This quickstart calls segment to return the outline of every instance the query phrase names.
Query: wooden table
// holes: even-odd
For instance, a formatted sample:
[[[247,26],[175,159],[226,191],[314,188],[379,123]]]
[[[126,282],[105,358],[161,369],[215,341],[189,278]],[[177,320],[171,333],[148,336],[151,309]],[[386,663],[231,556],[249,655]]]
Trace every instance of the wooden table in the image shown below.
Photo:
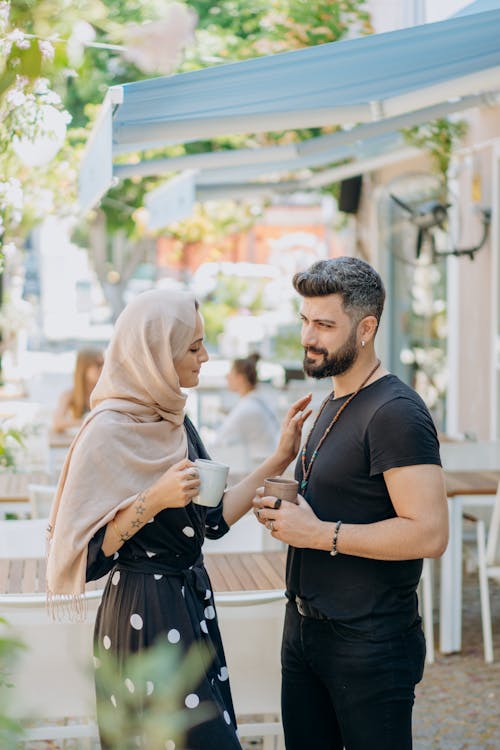
[[[205,563],[215,591],[220,592],[255,591],[285,589],[284,581],[286,552],[260,552],[258,553],[217,553],[205,555]],[[46,560],[37,558],[29,559],[0,559],[0,595],[9,594],[33,594],[45,592],[45,582]],[[103,588],[106,578],[87,584],[87,590],[97,590]]]
[[[449,543],[441,561],[440,620],[440,651],[445,654],[461,651],[462,595],[462,549],[463,505],[486,505],[486,497],[495,495],[500,481],[500,470],[467,470],[465,471],[445,471],[446,490],[449,501]]]
[[[8,512],[22,512],[29,511],[30,505],[28,490],[29,478],[27,474],[6,471],[0,473],[0,516],[2,517]]]

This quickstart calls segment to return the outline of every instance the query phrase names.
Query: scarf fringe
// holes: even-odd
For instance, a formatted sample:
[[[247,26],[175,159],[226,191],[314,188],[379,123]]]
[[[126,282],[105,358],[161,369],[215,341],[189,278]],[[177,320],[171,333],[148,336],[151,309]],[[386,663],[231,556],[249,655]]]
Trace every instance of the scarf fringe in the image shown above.
[[[50,619],[55,622],[61,622],[65,621],[76,622],[83,622],[87,619],[88,604],[84,594],[56,594],[47,590],[46,599],[46,606]]]

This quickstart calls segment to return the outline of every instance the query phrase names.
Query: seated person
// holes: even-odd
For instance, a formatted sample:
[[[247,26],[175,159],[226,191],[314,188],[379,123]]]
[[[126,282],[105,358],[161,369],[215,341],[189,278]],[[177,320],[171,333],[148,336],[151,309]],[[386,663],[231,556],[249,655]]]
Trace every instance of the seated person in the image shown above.
[[[216,432],[213,445],[243,444],[248,450],[249,456],[252,462],[258,462],[262,459],[272,454],[276,447],[280,431],[279,423],[274,413],[263,397],[257,393],[257,365],[260,355],[256,353],[244,358],[234,360],[230,371],[227,377],[228,386],[230,390],[239,394],[240,399]]]
[[[59,398],[53,417],[52,428],[54,432],[60,433],[78,428],[81,424],[84,417],[90,408],[90,395],[97,382],[101,372],[104,360],[103,353],[99,348],[85,348],[78,351],[75,368],[72,388],[63,392]]]

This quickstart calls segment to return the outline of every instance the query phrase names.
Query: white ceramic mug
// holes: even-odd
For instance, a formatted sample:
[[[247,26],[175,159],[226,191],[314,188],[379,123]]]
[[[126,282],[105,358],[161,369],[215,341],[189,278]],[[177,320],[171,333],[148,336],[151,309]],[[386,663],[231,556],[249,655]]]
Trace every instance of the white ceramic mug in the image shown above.
[[[199,494],[192,500],[197,504],[209,507],[214,507],[218,505],[224,493],[229,469],[228,465],[205,459],[196,459],[194,462],[199,474],[200,486]]]

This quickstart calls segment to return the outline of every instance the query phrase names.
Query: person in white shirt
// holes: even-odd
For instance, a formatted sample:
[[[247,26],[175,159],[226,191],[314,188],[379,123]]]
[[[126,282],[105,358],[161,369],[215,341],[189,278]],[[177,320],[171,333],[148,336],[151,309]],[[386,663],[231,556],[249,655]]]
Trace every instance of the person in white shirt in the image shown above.
[[[271,408],[258,392],[257,386],[258,380],[257,365],[260,355],[255,353],[245,358],[234,360],[230,371],[227,377],[228,386],[230,390],[239,394],[240,399],[216,432],[214,445],[242,444],[247,448],[252,462],[260,462],[262,458],[269,455],[275,450],[280,432],[280,428],[278,420]]]

